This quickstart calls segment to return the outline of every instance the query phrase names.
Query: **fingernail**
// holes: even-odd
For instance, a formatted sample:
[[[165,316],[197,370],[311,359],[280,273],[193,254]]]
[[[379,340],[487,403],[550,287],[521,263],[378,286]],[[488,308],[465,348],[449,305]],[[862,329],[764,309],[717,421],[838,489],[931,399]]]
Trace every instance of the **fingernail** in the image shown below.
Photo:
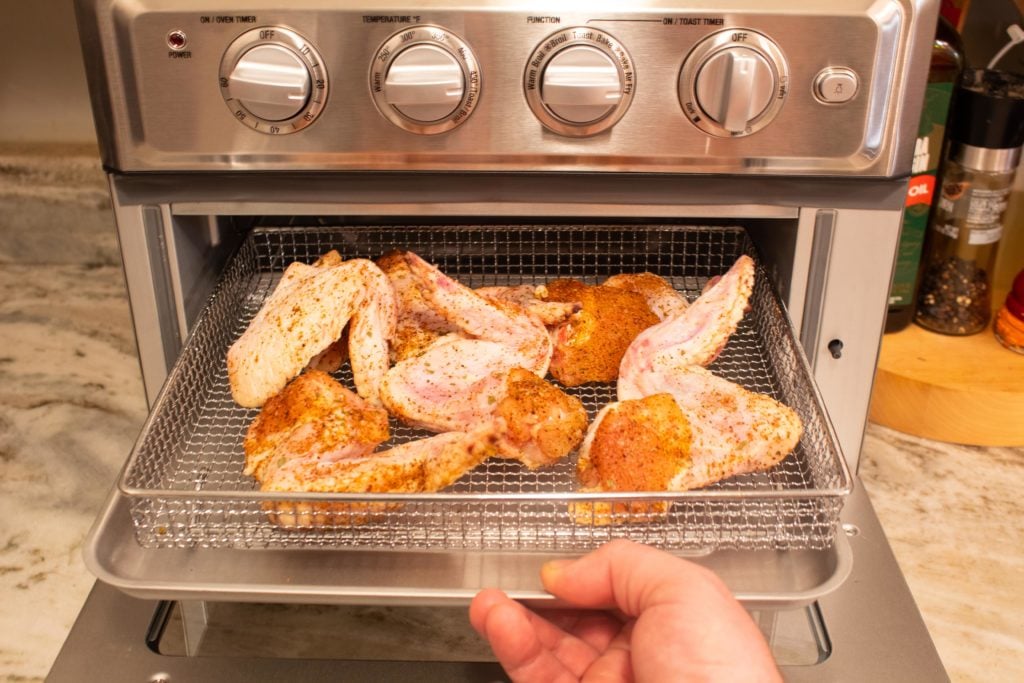
[[[546,562],[541,569],[542,580],[546,581],[554,579],[567,567],[572,564],[575,560],[567,559],[560,559]]]

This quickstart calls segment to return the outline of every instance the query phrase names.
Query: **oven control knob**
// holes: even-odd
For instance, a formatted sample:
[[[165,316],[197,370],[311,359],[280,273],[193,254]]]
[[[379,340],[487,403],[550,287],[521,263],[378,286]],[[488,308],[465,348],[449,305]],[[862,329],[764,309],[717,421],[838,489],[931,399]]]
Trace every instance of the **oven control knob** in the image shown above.
[[[423,25],[406,29],[388,39],[375,53],[370,74],[370,87],[377,109],[393,123],[410,132],[421,134],[434,134],[448,131],[465,122],[476,106],[480,93],[479,69],[473,51],[460,38],[442,28]]]
[[[225,53],[220,66],[220,88],[227,105],[237,120],[259,132],[270,134],[283,134],[298,131],[310,124],[322,111],[327,95],[327,78],[320,55],[303,37],[291,30],[279,27],[263,27],[246,32],[233,41]]]
[[[263,44],[249,49],[236,63],[228,78],[231,91],[240,104],[259,118],[269,121],[282,121],[292,118],[304,108],[310,95],[311,81],[309,71],[299,56],[284,46],[270,44]]]
[[[585,124],[601,119],[613,110],[622,97],[622,82],[616,65],[608,55],[590,46],[574,46],[556,53],[549,61],[543,73],[541,88],[541,99],[545,106],[561,119],[574,124]]]
[[[724,137],[738,137],[751,134],[763,128],[778,114],[786,95],[788,84],[788,71],[785,60],[778,46],[766,37],[752,31],[730,30],[714,34],[698,44],[686,58],[679,79],[679,98],[687,117],[699,128],[713,135]]]
[[[615,38],[600,30],[588,27],[566,28],[548,37],[533,51],[524,74],[524,90],[531,109],[544,126],[558,134],[579,137],[594,135],[611,127],[625,114],[635,90],[636,81],[632,58]]]
[[[421,123],[428,123],[442,119],[454,112],[461,102],[465,89],[463,72],[456,58],[450,53],[433,45],[422,44],[408,48],[395,56],[387,73],[384,85],[384,100],[409,119]]]

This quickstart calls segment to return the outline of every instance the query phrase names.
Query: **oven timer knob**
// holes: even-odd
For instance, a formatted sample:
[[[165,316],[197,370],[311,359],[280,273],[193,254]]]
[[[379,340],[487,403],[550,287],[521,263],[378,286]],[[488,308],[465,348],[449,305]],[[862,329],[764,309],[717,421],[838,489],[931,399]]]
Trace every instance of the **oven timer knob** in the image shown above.
[[[233,41],[222,58],[219,77],[221,92],[231,112],[237,120],[259,132],[272,135],[296,132],[312,123],[322,111],[327,97],[327,79],[321,56],[306,39],[290,29],[274,26],[250,30]]]
[[[679,78],[678,95],[685,114],[694,125],[712,135],[722,137],[741,137],[760,131],[773,120],[781,108],[788,90],[788,68],[782,52],[774,42],[759,33],[738,29],[731,29],[713,34],[699,43],[685,59]]]
[[[525,69],[523,87],[528,104],[539,121],[548,129],[561,135],[576,137],[592,136],[610,128],[624,115],[630,104],[636,85],[636,77],[631,57],[618,40],[601,30],[590,27],[576,27],[565,29],[549,36],[536,47]]]
[[[416,25],[393,35],[378,48],[371,63],[369,87],[375,104],[383,116],[402,129],[416,134],[435,134],[449,131],[465,122],[474,110],[480,98],[480,71],[474,54],[468,44],[452,33],[442,28],[428,25]]]

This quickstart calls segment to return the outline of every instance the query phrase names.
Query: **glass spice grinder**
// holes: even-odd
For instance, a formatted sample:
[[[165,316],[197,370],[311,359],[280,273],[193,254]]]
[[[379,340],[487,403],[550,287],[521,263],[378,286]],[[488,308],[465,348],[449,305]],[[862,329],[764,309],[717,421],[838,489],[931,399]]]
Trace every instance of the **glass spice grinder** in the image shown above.
[[[946,156],[941,173],[941,193],[929,224],[921,267],[915,322],[926,329],[950,335],[970,335],[986,329],[992,315],[991,284],[998,244],[1003,232],[1003,221],[1024,141],[1024,77],[1010,73],[979,69],[966,71],[953,94]]]

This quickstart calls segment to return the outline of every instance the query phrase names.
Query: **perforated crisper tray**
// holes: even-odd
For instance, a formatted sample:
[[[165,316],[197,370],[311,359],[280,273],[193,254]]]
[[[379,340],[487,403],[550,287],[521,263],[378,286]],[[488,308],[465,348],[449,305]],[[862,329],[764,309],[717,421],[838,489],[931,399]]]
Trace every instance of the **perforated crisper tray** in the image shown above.
[[[118,484],[129,501],[136,539],[145,548],[296,548],[332,547],[415,550],[587,550],[617,536],[671,549],[822,549],[832,545],[851,480],[796,338],[774,290],[759,267],[749,313],[710,370],[751,390],[768,394],[797,410],[806,428],[797,449],[770,472],[735,477],[702,490],[681,493],[577,494],[574,453],[561,464],[533,471],[506,460],[488,460],[444,492],[429,494],[269,494],[257,491],[255,481],[243,473],[243,436],[258,411],[239,407],[231,400],[224,355],[274,288],[285,266],[294,260],[309,262],[333,248],[347,258],[376,258],[395,248],[414,251],[470,287],[539,283],[567,276],[595,284],[616,273],[651,271],[664,277],[693,300],[710,277],[724,273],[741,254],[757,255],[742,229],[669,226],[530,225],[522,226],[263,228],[252,231],[226,270],[171,373]],[[609,525],[580,524],[569,515],[570,501],[670,501],[668,515],[646,522],[624,517]],[[343,515],[318,519],[301,528],[281,528],[267,517],[266,506],[352,503],[354,510],[366,510],[365,502],[401,503],[346,524]],[[616,396],[613,384],[568,388],[584,402],[590,417]],[[429,435],[392,422],[392,440],[381,448]],[[347,365],[337,376],[347,386],[353,386]]]

